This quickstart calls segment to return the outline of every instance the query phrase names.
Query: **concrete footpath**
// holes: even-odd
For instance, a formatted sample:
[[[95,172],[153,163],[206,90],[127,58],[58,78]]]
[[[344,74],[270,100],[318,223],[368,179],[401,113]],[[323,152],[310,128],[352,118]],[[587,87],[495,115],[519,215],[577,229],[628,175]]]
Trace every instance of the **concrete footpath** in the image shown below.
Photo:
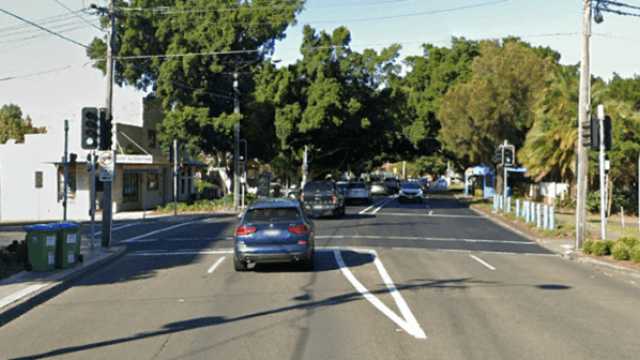
[[[53,296],[64,290],[69,282],[118,258],[125,253],[126,248],[122,246],[105,249],[98,247],[92,250],[87,246],[83,246],[82,253],[83,261],[72,268],[47,272],[33,272],[23,271],[0,281],[0,327]]]

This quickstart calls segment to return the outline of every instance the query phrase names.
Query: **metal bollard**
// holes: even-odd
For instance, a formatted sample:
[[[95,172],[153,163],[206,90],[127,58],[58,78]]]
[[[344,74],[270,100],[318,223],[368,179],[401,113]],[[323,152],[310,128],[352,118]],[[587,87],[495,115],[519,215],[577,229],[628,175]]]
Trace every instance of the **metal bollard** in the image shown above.
[[[506,213],[510,213],[511,211],[511,203],[512,199],[511,197],[507,197],[506,200]]]
[[[501,195],[499,195],[498,199],[499,199],[498,203],[498,207],[501,212],[503,209],[503,196]]]
[[[549,206],[545,204],[543,206],[543,224],[542,228],[546,230],[549,226]]]
[[[549,230],[555,230],[555,209],[552,205],[549,210],[550,214],[549,221]]]
[[[535,204],[534,202],[530,202],[529,205],[530,210],[529,213],[529,219],[528,223],[533,223],[535,219]]]
[[[497,212],[497,195],[494,195],[493,198],[493,211],[496,212]]]
[[[536,203],[536,215],[537,213],[536,222],[536,226],[537,228],[541,228],[542,226],[542,204],[538,203],[537,205]]]
[[[523,218],[526,223],[528,220],[528,210],[529,212],[528,204],[529,202],[525,200],[523,203],[523,210],[522,208]]]
[[[521,200],[517,199],[515,201],[515,214],[516,218],[520,216],[520,201]]]

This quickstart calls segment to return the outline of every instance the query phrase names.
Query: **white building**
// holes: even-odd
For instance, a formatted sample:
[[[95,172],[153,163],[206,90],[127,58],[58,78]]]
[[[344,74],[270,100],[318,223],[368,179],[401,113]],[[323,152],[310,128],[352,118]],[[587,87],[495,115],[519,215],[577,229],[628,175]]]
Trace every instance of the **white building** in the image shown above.
[[[64,179],[62,161],[64,150],[64,126],[60,125],[47,128],[47,133],[26,135],[24,143],[17,144],[11,140],[0,146],[0,222],[51,221],[62,219]],[[157,138],[157,124],[162,121],[163,115],[158,100],[142,101],[142,115],[135,125],[118,123],[116,127],[118,144],[116,175],[113,185],[113,211],[117,212],[155,208],[173,200],[172,170],[167,155],[162,153]],[[68,218],[72,220],[89,220],[90,186],[87,158],[89,151],[81,149],[80,120],[70,120],[69,125],[69,152],[77,155],[76,163],[69,168]],[[188,200],[194,192],[193,175],[197,164],[191,163],[183,168],[178,187],[179,200]],[[98,207],[102,198],[102,185],[96,176]]]

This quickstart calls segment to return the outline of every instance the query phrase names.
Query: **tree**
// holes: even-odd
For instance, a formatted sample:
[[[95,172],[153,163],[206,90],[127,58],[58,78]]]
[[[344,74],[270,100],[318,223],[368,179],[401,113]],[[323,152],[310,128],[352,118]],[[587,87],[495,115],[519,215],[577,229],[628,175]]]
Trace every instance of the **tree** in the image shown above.
[[[32,125],[32,119],[28,116],[24,117],[21,108],[17,105],[11,104],[0,106],[0,144],[4,144],[7,140],[12,139],[16,140],[16,142],[20,143],[24,141],[24,134],[41,133],[45,132],[45,127],[37,128]]]
[[[518,154],[518,158],[527,169],[528,176],[537,182],[546,177],[559,181],[566,181],[572,184],[575,174],[575,164],[577,133],[577,115],[579,79],[577,66],[558,66],[542,92],[534,108],[534,124],[528,133],[523,147]]]
[[[437,137],[440,127],[440,122],[436,115],[443,97],[450,88],[458,82],[467,80],[471,72],[471,66],[473,59],[479,55],[479,49],[478,42],[454,37],[450,48],[444,47],[439,47],[429,44],[423,45],[423,55],[408,57],[405,62],[411,69],[397,85],[401,90],[406,98],[406,119],[403,129],[404,134],[414,147],[414,153],[425,155],[440,152],[441,147]]]
[[[441,122],[440,138],[445,148],[455,155],[464,166],[480,163],[489,163],[498,144],[505,139],[519,147],[523,144],[526,135],[533,122],[533,105],[539,92],[543,89],[554,60],[551,53],[533,49],[528,44],[512,39],[506,41],[481,41],[480,46],[480,55],[474,59],[469,80],[463,83],[458,83],[446,93],[437,114]]]
[[[344,27],[336,28],[332,33],[318,32],[306,25],[303,31],[302,59],[285,68],[266,67],[256,78],[256,101],[274,106],[274,125],[280,151],[287,153],[284,158],[294,158],[299,165],[304,146],[309,145],[312,173],[320,175],[333,170],[351,170],[357,173],[364,170],[377,161],[393,144],[398,134],[396,126],[398,113],[394,111],[396,100],[387,85],[389,78],[397,74],[400,70],[396,62],[399,46],[392,46],[379,52],[369,49],[359,53],[350,49],[351,33]]]
[[[269,126],[259,136],[249,130],[263,125],[258,117],[233,115],[233,72],[237,70],[242,74],[240,85],[241,110],[243,114],[259,113],[262,109],[255,109],[252,93],[254,83],[251,74],[273,53],[275,41],[282,38],[287,27],[295,21],[295,14],[302,9],[303,0],[256,0],[240,3],[235,0],[134,0],[127,2],[117,0],[116,80],[118,84],[134,86],[139,89],[149,90],[162,101],[166,116],[160,129],[160,139],[166,148],[171,140],[177,138],[187,144],[193,152],[229,152],[232,146],[232,128],[236,123],[241,122],[243,137],[252,136],[249,140],[252,149],[262,149],[272,143],[274,134],[268,132]],[[88,56],[96,61],[95,66],[104,71],[105,40],[95,38],[87,52]],[[253,151],[256,156],[272,157],[273,151]],[[143,55],[159,55],[147,57]]]

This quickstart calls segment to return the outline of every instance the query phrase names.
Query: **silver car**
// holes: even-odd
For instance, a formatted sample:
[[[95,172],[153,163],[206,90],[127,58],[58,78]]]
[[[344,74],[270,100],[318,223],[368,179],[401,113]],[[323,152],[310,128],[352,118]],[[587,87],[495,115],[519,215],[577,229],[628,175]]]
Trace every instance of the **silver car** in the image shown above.
[[[363,202],[370,203],[371,199],[370,193],[365,183],[363,182],[353,182],[349,183],[345,198],[347,201],[358,202]]]

